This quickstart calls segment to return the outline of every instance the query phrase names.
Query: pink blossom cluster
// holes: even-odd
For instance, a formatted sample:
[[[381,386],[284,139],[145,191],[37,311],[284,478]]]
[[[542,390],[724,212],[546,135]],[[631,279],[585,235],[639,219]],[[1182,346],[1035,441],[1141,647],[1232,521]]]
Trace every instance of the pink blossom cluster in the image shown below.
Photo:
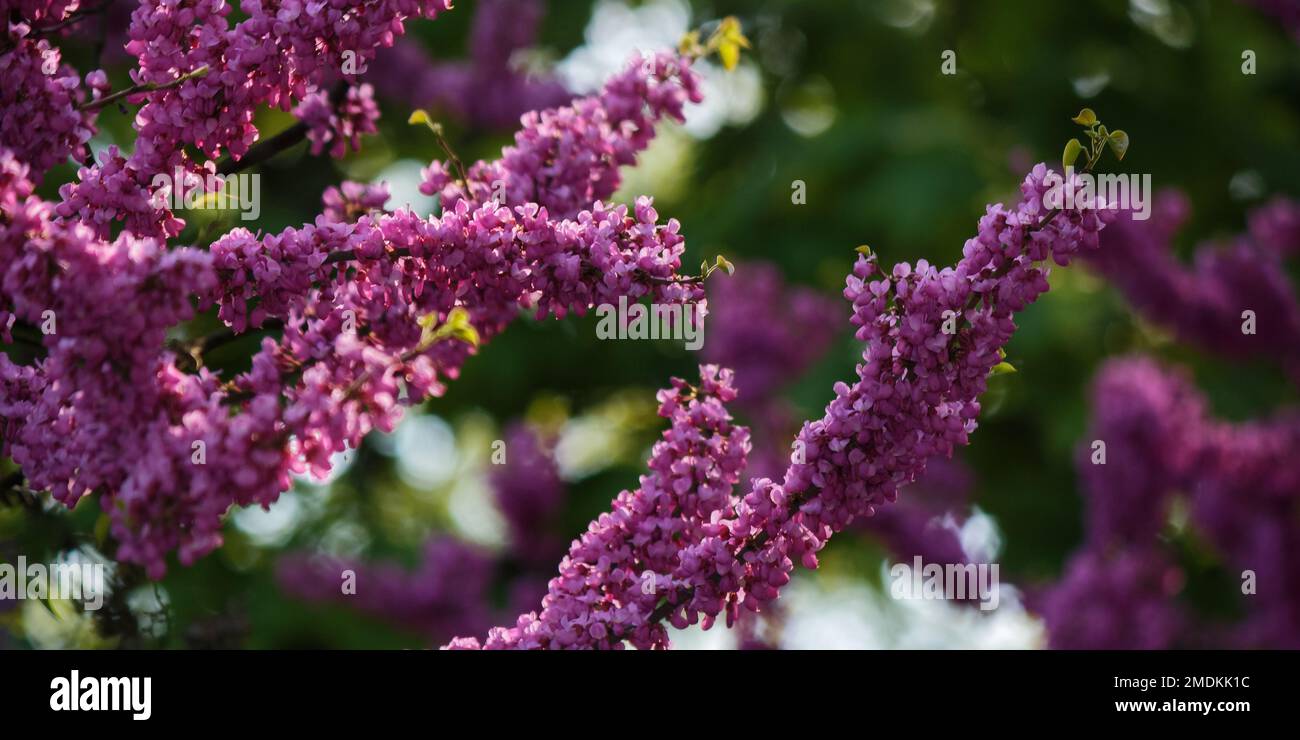
[[[179,385],[173,392],[194,394],[194,408],[182,407],[183,428],[144,442],[156,446],[146,453],[119,454],[117,466],[166,467],[139,490],[140,507],[113,532],[121,544],[120,559],[149,564],[151,574],[161,575],[165,553],[177,547],[185,564],[219,545],[220,517],[230,505],[270,504],[287,488],[292,470],[326,474],[334,454],[357,444],[372,429],[392,430],[405,405],[442,392],[442,377],[455,377],[472,347],[454,339],[423,346],[421,320],[428,315],[447,322],[453,307],[467,311],[481,338],[491,338],[525,305],[554,315],[583,310],[614,295],[653,296],[659,301],[702,299],[699,288],[673,280],[682,248],[675,224],[659,225],[648,201],[640,202],[633,220],[623,207],[583,214],[577,222],[549,222],[539,209],[521,207],[516,214],[488,205],[471,214],[465,205],[436,219],[419,219],[408,211],[341,224],[326,221],[259,240],[244,230],[233,231],[211,247],[211,285],[195,285],[184,294],[216,295],[222,316],[239,332],[272,316],[284,322],[282,338],[265,338],[248,371],[223,384],[205,372],[187,376],[171,369],[156,381]],[[208,451],[206,465],[191,465],[192,442],[203,441]],[[70,465],[93,450],[109,455],[113,447],[92,447],[65,454]],[[156,353],[161,337],[129,344]],[[326,261],[341,250],[352,252],[348,263]],[[127,415],[115,410],[115,420],[146,418],[143,410]],[[39,449],[59,449],[57,436]],[[125,301],[104,301],[106,313]]]
[[[619,167],[633,163],[637,153],[644,150],[655,135],[656,125],[665,119],[681,121],[685,104],[703,99],[698,76],[692,71],[690,57],[663,52],[643,59],[637,54],[623,72],[608,80],[599,94],[575,100],[568,106],[524,114],[514,145],[504,149],[499,161],[478,161],[469,167],[464,184],[446,164],[435,161],[425,171],[421,191],[428,195],[439,195],[444,208],[451,208],[464,199],[476,205],[495,200],[507,206],[536,203],[558,218],[570,218],[594,202],[609,199],[620,183]]]
[[[132,15],[126,51],[139,60],[131,81],[145,89],[129,98],[143,104],[133,120],[138,136],[129,159],[111,151],[102,163],[81,169],[78,181],[64,184],[59,215],[99,224],[125,219],[138,235],[174,237],[184,225],[151,196],[154,176],[181,170],[201,173],[203,168],[185,152],[189,146],[211,160],[225,154],[239,160],[260,136],[253,122],[255,111],[264,104],[290,110],[295,103],[310,99],[302,113],[310,117],[313,146],[318,150],[328,143],[337,155],[350,145],[355,148],[358,135],[372,130],[377,113],[368,91],[350,90],[340,111],[322,110],[321,88],[342,76],[345,61],[353,61],[359,68],[403,32],[405,20],[416,17],[432,18],[450,7],[449,0],[333,0],[242,3],[241,10],[248,17],[231,27],[228,18],[232,8],[223,0],[155,0],[141,3]]]
[[[648,198],[631,207],[577,201],[568,181],[551,181],[538,169],[528,188],[539,200],[575,206],[565,219],[534,203],[475,205],[463,198],[432,218],[383,211],[384,191],[350,184],[326,196],[326,211],[315,223],[263,236],[236,228],[205,251],[167,248],[161,240],[182,226],[140,182],[139,156],[164,150],[142,142],[155,134],[176,152],[187,143],[213,155],[218,147],[235,148],[223,120],[238,128],[237,107],[309,94],[315,67],[293,57],[307,48],[288,44],[294,51],[274,63],[281,97],[246,92],[196,130],[183,120],[211,101],[189,103],[192,82],[146,94],[136,151],[129,159],[112,150],[102,165],[84,168],[80,184],[65,186],[57,206],[32,197],[31,167],[6,150],[0,156],[0,203],[4,206],[0,308],[33,327],[53,311],[59,328],[43,340],[46,355],[33,369],[4,365],[4,445],[36,489],[47,489],[70,506],[88,491],[100,492],[121,561],[141,564],[157,579],[173,550],[186,565],[220,545],[221,518],[231,506],[270,505],[290,484],[291,473],[327,473],[332,455],[356,444],[372,429],[392,430],[405,406],[440,393],[478,343],[493,337],[524,310],[559,318],[619,299],[703,303],[702,285],[677,275],[684,246],[676,220],[662,225]],[[666,112],[678,116],[684,87],[672,82],[643,83],[669,68],[663,61],[615,79],[612,92],[578,110],[548,112],[587,132],[604,131],[607,157],[566,162],[566,177],[588,183],[605,182],[651,133],[631,127]],[[388,44],[404,16],[435,7],[426,3],[336,3],[282,4],[271,18],[255,5],[244,9],[280,34],[333,35],[350,43]],[[144,69],[180,54],[229,54],[239,43],[203,49],[194,43],[224,27],[224,4],[174,2],[142,3],[131,31]],[[248,370],[230,378],[216,377],[183,339],[168,340],[168,331],[213,303],[236,336],[275,318],[283,335],[265,337]],[[265,55],[249,53],[220,60],[233,68],[265,62]],[[230,80],[224,65],[200,80]],[[112,221],[123,216],[128,229],[114,239]],[[638,102],[616,92],[625,89],[648,97]],[[601,128],[616,113],[620,132]],[[505,161],[519,161],[518,150],[508,150]]]
[[[786,285],[777,266],[769,262],[740,263],[735,274],[711,287],[709,339],[703,351],[710,362],[729,367],[735,372],[740,404],[750,407],[773,398],[784,386],[795,380],[825,355],[843,322],[845,311],[841,304],[810,288]]]
[[[675,220],[661,226],[649,199],[642,198],[630,216],[626,207],[599,204],[570,221],[554,221],[533,204],[512,210],[489,204],[472,212],[464,201],[439,217],[423,219],[405,210],[342,224],[319,217],[317,223],[260,238],[237,228],[211,245],[211,255],[222,287],[216,296],[220,317],[240,333],[271,318],[283,320],[286,329],[279,344],[267,339],[252,372],[234,380],[237,387],[254,396],[276,398],[286,392],[292,407],[286,420],[295,432],[297,451],[318,474],[328,470],[330,455],[356,444],[374,427],[390,431],[400,414],[400,380],[412,400],[442,393],[441,377],[455,378],[472,347],[462,342],[445,342],[423,349],[421,320],[447,321],[453,308],[464,310],[481,340],[491,339],[527,307],[541,316],[585,312],[595,304],[648,297],[660,303],[703,302],[702,287],[675,279],[684,247]],[[298,369],[302,377],[297,387],[286,390],[277,368]]]
[[[361,216],[383,212],[390,197],[388,186],[384,183],[370,185],[353,181],[344,181],[338,186],[329,186],[322,196],[323,209],[322,214],[327,221],[350,223],[357,221]]]
[[[774,263],[741,263],[736,274],[710,287],[710,339],[703,352],[709,361],[734,370],[738,388],[737,404],[750,422],[754,448],[747,471],[750,477],[773,477],[783,473],[791,454],[789,440],[798,429],[797,411],[777,393],[825,356],[842,322],[842,306],[812,289],[786,285]],[[860,523],[862,529],[882,541],[898,557],[908,561],[920,554],[926,562],[958,563],[967,561],[955,530],[971,485],[970,471],[954,460],[938,458],[929,461],[925,475],[908,489],[908,495],[895,506],[885,508]]]
[[[1208,404],[1185,373],[1168,369],[1143,356],[1109,361],[1095,381],[1093,427],[1089,437],[1105,443],[1106,461],[1098,463],[1092,441],[1080,453],[1079,464],[1088,511],[1086,544],[1072,558],[1061,581],[1044,592],[1037,607],[1047,621],[1050,646],[1071,649],[1162,648],[1196,645],[1197,635],[1220,635],[1213,643],[1250,647],[1295,648],[1300,628],[1300,571],[1294,555],[1300,544],[1300,474],[1293,452],[1300,443],[1300,414],[1287,410],[1270,419],[1235,424],[1210,417]],[[1254,574],[1257,591],[1242,598],[1246,617],[1236,625],[1201,625],[1176,599],[1185,579],[1164,539],[1171,506],[1178,496],[1185,499],[1192,528],[1223,558],[1235,583],[1247,570]]]
[[[142,4],[133,15],[127,51],[139,59],[139,69],[132,74],[134,83],[165,85],[181,74],[208,65],[210,73],[181,85],[144,94],[145,103],[137,116],[139,164],[152,171],[162,171],[175,164],[182,145],[191,144],[212,159],[227,151],[238,159],[258,136],[251,119],[258,105],[269,104],[286,110],[341,74],[346,58],[362,65],[404,30],[404,20],[415,17],[431,18],[450,7],[448,0],[332,0],[241,3],[241,9],[248,17],[231,27],[227,19],[231,9],[223,0],[162,0]]]
[[[560,106],[573,97],[561,84],[546,73],[530,74],[517,69],[515,56],[535,41],[544,10],[542,0],[480,0],[476,6],[468,43],[468,59],[464,61],[435,61],[420,44],[404,39],[379,55],[364,77],[374,85],[381,96],[405,102],[411,108],[431,107],[447,111],[466,123],[493,128],[513,127],[525,112]]]
[[[664,626],[650,619],[663,595],[685,585],[708,568],[705,551],[696,549],[713,531],[719,518],[736,504],[733,488],[739,480],[749,448],[748,430],[734,424],[723,403],[736,398],[731,371],[702,365],[698,387],[679,379],[658,394],[660,415],[670,419],[670,427],[652,449],[648,475],[642,476],[639,489],[619,493],[610,513],[602,514],[572,546],[542,603],[542,610],[520,616],[516,627],[489,631],[486,648],[592,647],[621,648],[625,640],[640,648],[664,645],[667,639]],[[453,647],[478,647],[476,638],[453,640]]]
[[[857,338],[866,345],[854,384],[836,383],[835,396],[821,419],[806,423],[796,439],[803,455],[795,455],[781,482],[757,478],[742,499],[729,496],[748,442],[745,430],[733,427],[722,403],[734,397],[729,372],[703,367],[701,389],[687,393],[681,380],[660,395],[661,413],[674,422],[650,460],[651,473],[636,492],[625,492],[572,548],[539,611],[522,615],[514,627],[491,630],[483,647],[493,648],[666,646],[663,620],[679,628],[699,622],[708,627],[723,613],[730,625],[744,608],[754,612],[774,600],[798,561],[812,569],[828,537],[896,499],[899,488],[917,479],[931,457],[948,457],[974,430],[987,377],[1015,329],[1014,316],[1048,289],[1046,260],[1065,266],[1078,252],[1097,248],[1099,232],[1112,215],[1107,209],[1054,211],[1044,206],[1049,169],[1038,164],[1021,184],[1022,199],[1016,207],[990,206],[956,267],[939,270],[923,261],[882,273],[874,255],[859,258],[844,293],[853,304]],[[963,326],[954,335],[942,332],[947,310],[961,317]],[[635,586],[648,570],[657,581],[651,594]],[[450,647],[479,648],[478,639],[464,637]],[[713,473],[698,481],[686,476],[691,471]]]
[[[1300,204],[1277,199],[1249,216],[1250,232],[1225,245],[1203,244],[1197,249],[1191,265],[1184,266],[1172,252],[1173,238],[1190,215],[1189,203],[1181,193],[1170,191],[1157,194],[1150,220],[1133,221],[1124,214],[1106,234],[1103,249],[1090,256],[1090,261],[1145,318],[1172,331],[1180,341],[1231,357],[1246,358],[1262,357],[1276,361],[1300,383],[1300,307],[1282,260],[1300,249]],[[1254,313],[1254,332],[1243,331],[1247,310]]]
[[[0,146],[30,166],[32,179],[38,182],[47,170],[80,152],[95,132],[93,111],[80,111],[78,106],[86,100],[86,91],[78,74],[71,66],[62,63],[60,50],[46,40],[25,38],[25,30],[19,29],[13,48],[0,54]],[[87,75],[87,86],[100,91],[107,85],[102,70]]]
[[[376,134],[379,109],[373,98],[373,87],[368,84],[348,87],[340,104],[336,106],[332,104],[327,93],[319,90],[307,95],[294,111],[294,115],[308,126],[307,137],[311,144],[311,154],[318,155],[328,144],[330,156],[341,159],[348,151],[360,151],[362,134]]]
[[[161,575],[161,554],[178,546],[185,561],[213,543],[230,495],[260,469],[259,449],[266,441],[251,426],[278,411],[261,407],[232,421],[216,401],[217,381],[208,374],[186,375],[161,348],[168,328],[193,317],[192,295],[204,296],[216,288],[216,277],[205,254],[187,247],[168,251],[160,241],[125,233],[110,242],[99,239],[86,225],[51,220],[51,205],[33,197],[27,166],[0,150],[0,266],[0,299],[21,320],[37,326],[53,321],[43,343],[46,354],[37,367],[14,370],[8,357],[0,357],[1,375],[19,387],[6,388],[4,412],[8,454],[21,466],[31,486],[70,506],[91,490],[102,490],[122,560],[151,564],[152,572]],[[192,440],[207,439],[213,455],[229,458],[225,466],[191,466]]]
[[[555,533],[556,515],[566,497],[566,490],[548,441],[521,422],[507,428],[503,441],[506,458],[502,464],[493,464],[489,478],[497,506],[507,525],[509,549],[513,557],[526,564],[552,566],[556,557],[564,552],[563,541]]]

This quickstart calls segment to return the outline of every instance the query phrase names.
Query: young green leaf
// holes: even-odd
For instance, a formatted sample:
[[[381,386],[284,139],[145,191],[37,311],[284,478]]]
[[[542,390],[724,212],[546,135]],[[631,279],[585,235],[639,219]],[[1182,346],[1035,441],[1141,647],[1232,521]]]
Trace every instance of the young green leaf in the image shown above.
[[[436,311],[421,317],[416,321],[422,328],[422,335],[417,350],[423,352],[442,340],[450,338],[461,340],[472,346],[477,347],[480,341],[479,334],[471,322],[468,311],[462,307],[455,307],[448,315],[446,322],[440,324]]]
[[[1093,126],[1098,120],[1092,109],[1084,107],[1072,121],[1084,126]]]
[[[1075,162],[1083,151],[1083,145],[1076,137],[1067,142],[1062,155],[1062,163],[1063,169],[1071,167]]]
[[[1129,138],[1125,131],[1119,130],[1110,133],[1107,140],[1108,145],[1117,158],[1121,161],[1124,157],[1129,145]]]
[[[994,366],[989,373],[989,377],[1000,375],[1013,373],[1017,372],[1016,368],[1009,362],[1003,361]]]
[[[442,135],[442,127],[440,123],[433,121],[427,112],[422,109],[417,109],[412,113],[408,119],[408,124],[413,125],[418,125],[423,124],[436,134]]]

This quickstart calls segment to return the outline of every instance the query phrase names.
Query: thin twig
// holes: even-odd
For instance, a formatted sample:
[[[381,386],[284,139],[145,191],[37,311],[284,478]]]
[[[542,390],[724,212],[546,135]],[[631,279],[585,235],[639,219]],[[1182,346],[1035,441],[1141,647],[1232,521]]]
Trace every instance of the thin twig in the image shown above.
[[[106,1],[92,8],[79,9],[70,14],[63,20],[49,26],[33,29],[28,36],[32,37],[47,35],[74,24],[87,17],[105,12],[114,0],[104,0]]]
[[[237,160],[229,157],[218,163],[216,172],[223,175],[234,174],[262,163],[305,140],[309,131],[308,125],[300,121],[290,127],[265,140],[259,142]],[[340,80],[330,89],[329,100],[332,106],[337,107],[346,96],[349,85],[346,80]]]
[[[167,83],[150,83],[134,85],[130,87],[100,98],[88,101],[80,105],[78,109],[83,111],[97,109],[132,95],[174,88],[190,80],[200,78],[208,74],[209,70],[208,65],[203,65]]]
[[[291,148],[305,139],[309,129],[305,123],[300,122],[255,145],[240,159],[227,158],[218,163],[217,172],[223,175],[234,174],[269,160],[278,154]]]
[[[453,166],[457,172],[460,183],[466,195],[469,196],[469,184],[466,170],[462,162],[454,150],[446,139],[441,125],[436,125],[431,127],[439,144],[447,155]]]

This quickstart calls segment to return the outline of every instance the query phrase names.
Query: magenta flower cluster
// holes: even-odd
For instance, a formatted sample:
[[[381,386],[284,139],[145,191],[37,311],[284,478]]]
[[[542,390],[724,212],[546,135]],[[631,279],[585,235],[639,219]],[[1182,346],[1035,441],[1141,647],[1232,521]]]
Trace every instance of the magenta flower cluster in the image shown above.
[[[19,318],[38,325],[45,310],[53,311],[61,323],[27,395],[39,400],[28,409],[15,409],[12,455],[36,485],[71,505],[89,489],[105,490],[121,560],[145,564],[160,577],[166,552],[176,548],[186,563],[218,546],[221,517],[230,505],[269,504],[287,487],[291,471],[327,472],[332,454],[354,445],[372,428],[392,430],[404,401],[442,392],[443,377],[454,377],[472,347],[456,340],[423,347],[421,321],[427,315],[446,322],[453,308],[464,309],[484,340],[497,333],[524,308],[559,316],[625,295],[662,302],[703,300],[699,286],[674,280],[682,248],[676,224],[660,225],[647,199],[639,203],[632,218],[623,206],[581,213],[576,221],[551,221],[536,207],[509,210],[489,205],[471,214],[465,204],[437,219],[421,219],[407,211],[345,223],[327,221],[260,239],[240,229],[213,244],[210,255],[188,249],[164,251],[158,241],[126,234],[109,244],[83,226],[49,219],[50,206],[33,198],[23,167],[6,155],[3,206],[8,226],[3,244],[4,292]],[[250,370],[224,384],[206,371],[186,375],[162,346],[166,329],[193,316],[189,295],[215,297],[221,316],[239,333],[272,317],[285,323],[281,340],[266,339]],[[121,317],[122,306],[147,307],[134,322]],[[331,255],[348,255],[351,279],[343,280],[344,266]],[[143,426],[133,434],[121,434],[124,422]]]
[[[126,51],[139,61],[131,79],[139,91],[127,99],[142,104],[135,118],[136,142],[128,158],[111,149],[99,164],[87,162],[75,181],[62,185],[58,215],[97,225],[101,237],[109,237],[108,224],[118,220],[139,236],[176,237],[184,223],[155,198],[154,177],[181,171],[202,175],[212,171],[212,165],[190,158],[187,147],[212,160],[224,154],[239,160],[260,136],[252,121],[259,106],[273,105],[287,111],[300,102],[309,124],[313,146],[318,149],[329,143],[334,154],[357,144],[357,135],[372,130],[377,112],[367,90],[349,89],[338,111],[331,108],[321,92],[342,70],[346,59],[362,66],[403,32],[407,18],[431,18],[450,7],[449,0],[336,0],[241,3],[246,18],[232,26],[228,19],[232,7],[222,0],[156,0],[140,3],[131,18]],[[35,128],[39,122],[34,113],[18,120],[23,126]],[[0,145],[15,149],[15,139],[3,138]],[[39,174],[45,170],[29,160]]]
[[[410,40],[399,41],[392,49],[380,54],[364,75],[381,96],[401,102],[411,108],[431,107],[438,111],[447,111],[457,119],[473,125],[501,129],[513,127],[524,113],[564,105],[574,96],[547,72],[532,73],[520,69],[518,54],[534,43],[544,11],[543,0],[481,0],[475,4],[475,13],[468,40],[468,59],[461,61],[434,60],[420,44]]]
[[[813,289],[786,284],[774,263],[740,263],[736,274],[709,287],[709,341],[703,352],[709,361],[734,370],[739,393],[736,404],[750,423],[754,447],[747,470],[750,478],[782,475],[791,455],[790,441],[799,428],[799,414],[779,392],[825,356],[843,323],[844,307]],[[860,528],[880,540],[896,556],[908,562],[918,554],[925,562],[956,563],[967,560],[955,530],[971,485],[970,474],[958,461],[940,457],[931,460],[923,477],[908,488],[906,497],[860,522]]]
[[[1173,253],[1173,238],[1191,214],[1187,198],[1174,190],[1158,193],[1149,221],[1134,221],[1123,215],[1106,235],[1103,246],[1089,260],[1145,318],[1173,332],[1180,341],[1233,358],[1266,358],[1279,364],[1300,384],[1300,306],[1282,260],[1300,250],[1300,205],[1280,198],[1250,214],[1248,232],[1225,245],[1203,244],[1197,248],[1192,264],[1185,267]],[[1246,322],[1255,324],[1248,332]]]
[[[502,464],[493,464],[489,478],[497,506],[507,525],[509,549],[513,557],[526,564],[551,567],[564,550],[563,541],[555,534],[556,516],[566,497],[566,490],[547,440],[521,422],[508,427],[503,440],[506,459]]]
[[[60,50],[44,39],[33,40],[26,37],[29,27],[9,25],[9,36],[17,38],[14,48],[0,55],[0,143],[12,150],[14,155],[33,168],[33,179],[39,182],[44,172],[74,155],[78,155],[95,132],[93,111],[83,111],[78,108],[87,98],[87,89],[96,92],[104,89],[107,81],[101,70],[87,76],[85,88],[75,69],[62,63]]]
[[[923,261],[882,273],[874,255],[859,258],[845,290],[864,350],[856,382],[835,384],[835,397],[821,419],[804,424],[784,480],[754,479],[749,493],[733,502],[729,494],[749,443],[746,431],[733,426],[721,403],[734,397],[730,371],[702,367],[701,388],[689,390],[682,380],[660,394],[661,412],[674,423],[654,452],[640,489],[619,495],[612,511],[593,523],[566,558],[539,612],[522,615],[514,627],[491,630],[482,646],[496,648],[666,646],[665,621],[679,628],[700,622],[707,627],[723,614],[730,625],[742,610],[756,611],[775,599],[797,562],[812,569],[828,537],[896,499],[898,489],[921,476],[930,457],[948,457],[974,430],[987,377],[1015,329],[1014,316],[1048,289],[1046,261],[1066,266],[1078,252],[1097,248],[1099,232],[1114,214],[1106,209],[1054,211],[1044,206],[1049,169],[1038,164],[1021,185],[1022,199],[1016,207],[990,206],[957,266],[940,270]],[[961,329],[951,335],[943,331],[949,311],[961,318]],[[451,642],[451,648],[478,648],[478,639],[466,638]],[[655,589],[641,589],[639,578],[653,578]]]
[[[186,565],[220,545],[222,516],[233,506],[270,505],[298,473],[326,474],[333,454],[354,446],[372,429],[392,430],[405,406],[440,393],[478,343],[492,338],[522,311],[559,318],[620,299],[703,303],[702,286],[677,275],[684,246],[676,220],[662,224],[648,198],[632,207],[605,205],[622,164],[630,164],[664,117],[680,117],[683,103],[699,96],[688,61],[667,55],[633,63],[598,95],[531,117],[500,161],[475,165],[477,172],[510,173],[509,200],[449,198],[436,218],[384,210],[385,190],[352,184],[325,194],[325,211],[314,223],[264,236],[236,228],[204,250],[165,244],[183,228],[150,178],[175,167],[194,173],[214,173],[214,162],[194,163],[186,152],[238,158],[256,141],[252,115],[258,106],[298,107],[314,149],[355,147],[357,135],[373,125],[375,107],[367,87],[350,87],[337,107],[321,91],[350,53],[362,64],[395,39],[407,18],[435,16],[448,3],[407,1],[243,3],[244,21],[229,25],[230,7],[219,0],[161,0],[141,3],[133,15],[127,51],[140,60],[127,101],[138,104],[136,147],[128,157],[113,149],[60,189],[61,203],[44,202],[32,192],[52,145],[28,146],[29,135],[45,113],[18,105],[0,143],[0,303],[8,339],[10,315],[30,329],[52,320],[35,366],[20,366],[0,357],[4,451],[22,468],[29,485],[71,506],[92,490],[109,516],[117,557],[161,578],[172,551]],[[270,329],[247,371],[222,379],[203,366],[208,338],[189,339],[183,324],[214,304],[233,337],[255,328]],[[32,54],[20,35],[19,46],[2,57],[17,64]],[[71,103],[89,96],[72,84],[59,83]],[[97,99],[106,81],[94,73],[87,83]]]
[[[307,95],[294,111],[294,115],[308,127],[307,137],[311,143],[311,153],[318,156],[328,144],[330,157],[341,158],[349,151],[359,151],[361,147],[361,135],[376,133],[379,110],[373,96],[373,87],[368,84],[349,87],[339,105],[332,104],[327,93],[319,90]]]
[[[1104,465],[1096,456],[1093,441],[1080,451],[1079,464],[1088,510],[1086,543],[1067,565],[1065,576],[1042,595],[1039,608],[1048,625],[1050,646],[1069,649],[1163,648],[1204,644],[1295,649],[1300,627],[1300,568],[1294,555],[1300,545],[1300,468],[1293,453],[1300,441],[1300,415],[1293,409],[1264,420],[1232,424],[1212,418],[1207,402],[1184,373],[1170,370],[1145,357],[1109,361],[1095,380],[1092,439],[1106,444]],[[1246,617],[1234,624],[1202,623],[1177,601],[1184,579],[1165,540],[1169,510],[1177,499],[1185,502],[1191,528],[1211,546],[1227,566],[1233,583],[1253,575],[1253,587],[1241,597]]]
[[[542,603],[542,612],[522,615],[515,627],[490,630],[486,648],[620,648],[626,640],[639,648],[666,644],[665,628],[651,618],[662,596],[712,574],[714,564],[729,553],[702,547],[716,531],[720,517],[736,503],[732,491],[744,467],[749,447],[748,431],[733,422],[723,403],[735,399],[732,374],[715,366],[702,366],[698,388],[678,379],[658,395],[660,415],[669,418],[671,426],[654,447],[649,463],[650,473],[642,477],[639,489],[619,493],[610,513],[602,514],[572,546]],[[478,640],[467,638],[453,641],[453,647],[478,647]]]
[[[685,103],[702,101],[701,85],[688,57],[662,52],[645,60],[637,59],[609,81],[598,95],[577,99],[569,106],[526,113],[522,118],[523,128],[516,134],[514,145],[506,148],[501,159],[491,162],[478,161],[469,167],[464,183],[444,163],[435,162],[425,172],[421,192],[439,196],[447,209],[464,200],[476,205],[494,200],[510,206],[536,202],[557,218],[570,218],[594,202],[610,198],[620,183],[619,167],[633,163],[637,154],[645,149],[656,133],[656,124],[667,119],[682,121]]]

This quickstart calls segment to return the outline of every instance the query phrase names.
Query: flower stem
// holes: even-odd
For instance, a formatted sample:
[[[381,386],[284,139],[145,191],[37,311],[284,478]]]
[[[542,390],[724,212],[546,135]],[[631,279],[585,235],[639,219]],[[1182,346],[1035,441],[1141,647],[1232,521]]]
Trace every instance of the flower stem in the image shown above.
[[[138,84],[103,97],[82,104],[77,108],[82,111],[98,109],[129,96],[141,93],[168,89],[176,87],[189,80],[201,78],[207,75],[209,71],[208,65],[203,65],[167,83],[154,83]]]

